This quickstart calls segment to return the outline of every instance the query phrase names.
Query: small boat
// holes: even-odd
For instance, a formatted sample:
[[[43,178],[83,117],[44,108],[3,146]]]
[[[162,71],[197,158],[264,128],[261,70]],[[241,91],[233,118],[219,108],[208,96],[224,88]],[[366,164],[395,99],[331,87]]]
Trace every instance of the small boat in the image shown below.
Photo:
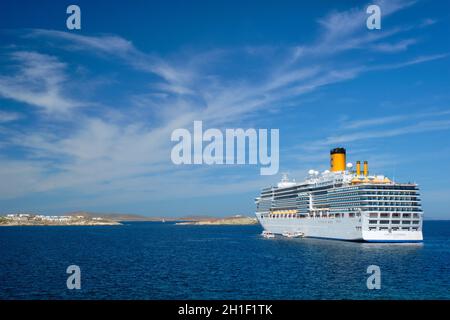
[[[275,238],[275,235],[272,233],[267,231],[263,231],[261,235],[265,238]]]
[[[305,235],[301,232],[285,232],[281,234],[284,236],[290,238],[297,238],[302,237]]]

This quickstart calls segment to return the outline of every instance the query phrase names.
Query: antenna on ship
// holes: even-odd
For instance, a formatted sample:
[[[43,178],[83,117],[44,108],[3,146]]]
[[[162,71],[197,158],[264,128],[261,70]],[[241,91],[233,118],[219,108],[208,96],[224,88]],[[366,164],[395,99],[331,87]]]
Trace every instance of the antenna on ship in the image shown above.
[[[393,172],[392,181],[395,182],[395,179],[396,165],[394,161],[394,165]]]

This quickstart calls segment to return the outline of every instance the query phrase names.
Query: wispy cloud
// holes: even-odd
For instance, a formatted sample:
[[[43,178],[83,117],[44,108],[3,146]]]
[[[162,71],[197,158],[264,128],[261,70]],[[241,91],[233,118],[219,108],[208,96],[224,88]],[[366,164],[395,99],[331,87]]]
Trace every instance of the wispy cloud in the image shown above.
[[[35,29],[25,35],[26,38],[48,38],[60,41],[65,41],[65,48],[71,51],[88,51],[102,56],[106,58],[117,58],[121,60],[139,71],[154,73],[167,81],[168,84],[173,84],[178,90],[190,90],[182,87],[182,82],[186,83],[190,79],[189,75],[178,68],[175,68],[162,59],[155,55],[142,52],[135,47],[132,42],[115,35],[93,36],[88,36],[53,30]]]
[[[23,117],[22,116],[21,114],[16,112],[12,112],[2,111],[0,109],[0,123],[4,123],[14,121],[19,119]]]
[[[385,116],[357,119],[347,117],[340,120],[340,125],[335,127],[332,131],[320,139],[296,145],[293,150],[301,150],[308,155],[314,155],[319,152],[326,152],[327,148],[338,145],[344,145],[361,146],[363,143],[366,147],[369,140],[377,140],[382,141],[387,138],[393,138],[401,136],[412,136],[420,133],[444,131],[450,130],[450,110],[447,109],[419,112],[415,112]],[[357,147],[352,153],[358,153]]]
[[[423,20],[422,21],[419,25],[419,27],[427,27],[435,24],[439,21],[437,19],[427,18]]]
[[[413,39],[406,39],[400,41],[396,43],[382,43],[376,44],[373,46],[373,50],[381,52],[392,53],[406,50],[412,45],[417,43],[417,40]]]
[[[448,130],[450,129],[450,119],[446,120],[438,120],[418,122],[417,124],[405,126],[397,128],[391,129],[375,130],[367,132],[366,131],[362,132],[346,134],[339,135],[330,137],[326,139],[325,144],[341,144],[361,140],[366,140],[370,139],[392,137],[402,135],[415,133],[419,133],[431,131]]]
[[[3,183],[0,183],[0,189],[1,199],[11,199],[36,192],[36,188],[44,177],[44,171],[42,170],[43,166],[37,164],[33,161],[20,160],[14,159],[15,160],[0,158],[0,179]]]
[[[339,53],[348,50],[363,49],[378,41],[392,36],[401,32],[410,29],[404,27],[396,28],[392,28],[388,31],[367,33],[366,24],[367,15],[365,11],[365,7],[356,7],[349,10],[343,11],[335,11],[318,20],[321,27],[321,36],[314,45],[305,47],[298,47],[302,49],[297,51],[297,57],[301,57],[305,54],[326,55]],[[379,5],[382,9],[383,18],[386,18],[395,13],[413,5],[417,1],[387,1],[381,0],[371,3]]]
[[[444,110],[442,111],[414,113],[389,116],[377,117],[367,119],[347,121],[344,123],[343,128],[348,129],[357,129],[369,127],[374,126],[380,126],[388,124],[401,122],[404,121],[409,121],[420,118],[435,117],[450,115],[450,110]]]
[[[11,54],[11,58],[15,65],[16,73],[10,76],[4,75],[0,76],[0,96],[38,107],[45,112],[49,114],[56,113],[64,113],[82,104],[78,101],[73,100],[65,96],[63,86],[67,79],[65,72],[66,64],[62,63],[55,57],[31,51],[18,51]]]
[[[406,67],[419,64],[436,60],[443,59],[449,57],[449,53],[443,53],[439,54],[435,54],[419,56],[410,59],[403,62],[398,63],[386,64],[382,64],[370,67],[367,67],[368,72],[370,70],[374,71],[379,70],[379,71],[397,69]]]

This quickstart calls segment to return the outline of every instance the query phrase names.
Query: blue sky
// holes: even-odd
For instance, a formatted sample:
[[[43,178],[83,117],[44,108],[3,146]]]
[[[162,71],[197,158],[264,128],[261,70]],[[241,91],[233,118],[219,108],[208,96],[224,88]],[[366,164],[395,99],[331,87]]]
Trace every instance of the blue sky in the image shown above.
[[[176,216],[191,214],[223,215],[254,213],[253,200],[263,186],[277,182],[280,176],[260,176],[258,166],[177,166],[172,163],[170,133],[177,128],[192,129],[193,120],[202,120],[205,128],[278,128],[280,132],[280,169],[300,181],[309,169],[324,170],[328,168],[329,149],[338,146],[346,147],[349,161],[369,160],[370,172],[384,174],[398,181],[416,181],[421,187],[426,217],[450,218],[450,173],[450,91],[450,4],[445,1],[416,1],[315,1],[308,4],[298,1],[135,1],[132,6],[126,1],[1,1],[0,9],[0,212],[32,211],[46,213],[61,213],[78,210]],[[380,4],[382,12],[382,30],[367,30],[365,8],[372,3]],[[82,30],[66,30],[66,7],[74,2],[82,8]]]

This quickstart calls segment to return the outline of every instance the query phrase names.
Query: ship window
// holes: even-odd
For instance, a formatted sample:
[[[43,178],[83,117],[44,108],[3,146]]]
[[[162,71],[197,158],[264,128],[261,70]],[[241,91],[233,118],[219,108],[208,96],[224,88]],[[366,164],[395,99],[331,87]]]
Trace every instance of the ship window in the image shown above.
[[[377,224],[377,220],[369,220],[369,224]]]
[[[413,224],[419,224],[419,220],[415,220],[414,219]]]
[[[398,220],[394,220],[390,222],[393,224],[398,224],[401,222]]]
[[[389,224],[389,220],[380,220],[380,224]]]
[[[409,230],[409,227],[403,227],[400,229],[405,230]]]
[[[401,223],[406,224],[410,224],[412,222],[408,221],[404,221]]]

